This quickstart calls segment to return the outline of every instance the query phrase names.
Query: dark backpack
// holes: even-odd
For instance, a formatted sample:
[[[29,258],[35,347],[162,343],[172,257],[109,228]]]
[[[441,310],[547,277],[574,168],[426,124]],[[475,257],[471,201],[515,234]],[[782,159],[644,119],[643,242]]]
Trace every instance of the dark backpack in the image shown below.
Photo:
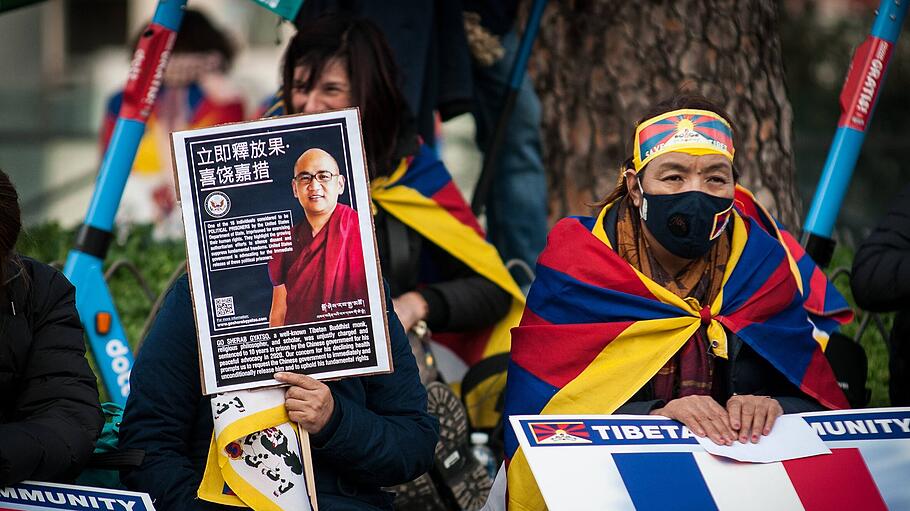
[[[91,458],[85,469],[76,480],[76,484],[113,489],[126,489],[120,481],[120,470],[126,470],[138,467],[144,459],[144,451],[135,449],[119,449],[119,430],[122,420],[123,409],[119,404],[112,402],[106,402],[101,404],[105,419],[105,423]]]
[[[867,405],[871,396],[871,391],[866,388],[868,365],[867,356],[864,349],[860,344],[849,337],[839,332],[834,332],[830,336],[825,353],[834,373],[838,384],[846,396],[852,408],[861,408]]]

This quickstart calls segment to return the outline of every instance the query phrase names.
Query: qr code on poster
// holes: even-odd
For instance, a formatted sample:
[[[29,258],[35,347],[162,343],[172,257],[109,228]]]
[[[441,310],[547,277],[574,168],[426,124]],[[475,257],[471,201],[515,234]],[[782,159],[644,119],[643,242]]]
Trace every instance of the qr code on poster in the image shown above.
[[[234,300],[232,296],[227,297],[214,298],[215,316],[220,318],[233,316],[235,313],[234,304]]]

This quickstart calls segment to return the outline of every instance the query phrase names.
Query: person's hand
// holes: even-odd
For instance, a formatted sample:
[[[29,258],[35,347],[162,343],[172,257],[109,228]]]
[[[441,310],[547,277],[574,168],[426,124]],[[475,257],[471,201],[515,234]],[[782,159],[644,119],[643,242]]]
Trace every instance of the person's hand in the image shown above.
[[[712,398],[708,396],[693,395],[672,400],[663,407],[651,411],[651,415],[661,415],[679,421],[700,437],[706,436],[719,445],[731,445],[736,438],[736,434],[730,422],[727,410],[722,407]]]
[[[285,404],[290,420],[298,424],[307,432],[313,434],[320,433],[331,417],[334,410],[334,401],[330,389],[323,383],[307,375],[284,372],[274,374],[274,379],[292,385],[287,389]]]
[[[406,332],[410,331],[417,322],[426,318],[428,311],[428,304],[421,294],[415,291],[410,291],[399,296],[392,300],[394,309]]]
[[[734,395],[727,402],[727,410],[732,428],[739,433],[739,442],[746,443],[751,439],[751,443],[757,443],[762,435],[769,435],[776,419],[784,413],[778,401],[767,396],[743,395]]]

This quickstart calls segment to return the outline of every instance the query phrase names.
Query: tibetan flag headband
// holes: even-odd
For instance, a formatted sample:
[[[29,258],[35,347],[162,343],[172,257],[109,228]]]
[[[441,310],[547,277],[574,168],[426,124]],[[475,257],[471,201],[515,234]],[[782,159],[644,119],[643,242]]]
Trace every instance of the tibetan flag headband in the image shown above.
[[[731,126],[721,117],[712,111],[690,109],[681,109],[662,114],[642,122],[636,129],[633,162],[636,173],[657,156],[670,152],[682,152],[695,155],[718,154],[725,156],[732,162],[734,157],[734,151]]]

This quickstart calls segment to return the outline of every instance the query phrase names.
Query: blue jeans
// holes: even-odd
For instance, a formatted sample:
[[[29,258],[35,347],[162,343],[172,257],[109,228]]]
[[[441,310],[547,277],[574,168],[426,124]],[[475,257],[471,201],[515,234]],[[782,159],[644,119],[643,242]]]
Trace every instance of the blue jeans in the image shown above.
[[[499,251],[505,261],[520,258],[533,268],[539,254],[545,246],[547,233],[547,189],[541,153],[540,131],[541,107],[530,80],[525,76],[519,90],[514,111],[511,116],[496,166],[490,194],[485,205],[489,239]],[[506,51],[505,56],[489,68],[474,64],[475,119],[477,127],[477,143],[481,150],[485,151],[495,129],[508,85],[509,76],[519,40],[515,32],[511,31],[503,37],[502,43]]]

